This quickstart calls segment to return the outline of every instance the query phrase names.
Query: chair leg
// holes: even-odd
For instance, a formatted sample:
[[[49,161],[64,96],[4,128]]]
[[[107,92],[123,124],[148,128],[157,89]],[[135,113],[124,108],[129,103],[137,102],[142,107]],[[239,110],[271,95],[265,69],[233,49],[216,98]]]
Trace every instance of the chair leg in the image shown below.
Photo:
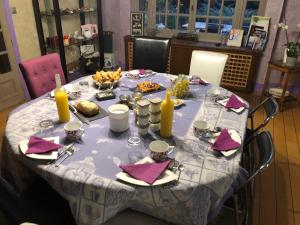
[[[236,225],[240,225],[239,213],[238,198],[237,194],[235,194],[234,197],[234,203],[235,213],[235,217]]]

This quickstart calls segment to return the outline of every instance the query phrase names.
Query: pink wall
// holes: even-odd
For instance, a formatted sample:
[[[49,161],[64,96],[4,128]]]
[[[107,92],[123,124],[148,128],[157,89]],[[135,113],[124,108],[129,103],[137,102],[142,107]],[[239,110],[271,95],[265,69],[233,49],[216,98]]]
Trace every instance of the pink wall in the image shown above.
[[[125,58],[124,39],[123,41],[124,36],[130,34],[130,16],[131,4],[129,0],[102,0],[102,10],[103,26],[105,31],[114,31],[113,38],[113,48],[115,55],[115,60],[116,64],[122,66],[122,68],[125,68]]]

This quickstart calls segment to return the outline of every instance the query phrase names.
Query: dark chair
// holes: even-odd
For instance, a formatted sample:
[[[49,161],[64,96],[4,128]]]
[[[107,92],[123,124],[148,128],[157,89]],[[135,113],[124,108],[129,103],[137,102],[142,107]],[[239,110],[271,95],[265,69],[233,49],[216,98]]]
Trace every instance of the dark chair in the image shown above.
[[[65,77],[63,72],[59,55],[56,53],[45,55],[40,57],[21,62],[20,64],[20,68],[27,86],[28,90],[32,99],[36,98],[52,90],[56,87],[55,80],[55,74],[60,74],[62,84],[66,83]]]
[[[150,69],[156,72],[160,72],[165,73],[167,67],[169,55],[170,41],[170,39],[160,38],[137,37],[136,37],[134,41],[133,62],[133,69]]]
[[[253,194],[253,189],[252,189],[255,178],[267,168],[269,167],[273,160],[275,155],[275,149],[272,137],[269,131],[264,131],[255,134],[251,139],[252,150],[254,158],[253,163],[253,171],[249,171],[249,177],[246,183],[242,186],[241,186],[233,197],[236,217],[236,223],[240,225],[240,221],[243,221],[243,224],[247,224],[248,220],[248,211],[250,207]],[[240,214],[243,214],[242,219],[240,219]],[[241,203],[240,200],[242,197],[243,201]]]

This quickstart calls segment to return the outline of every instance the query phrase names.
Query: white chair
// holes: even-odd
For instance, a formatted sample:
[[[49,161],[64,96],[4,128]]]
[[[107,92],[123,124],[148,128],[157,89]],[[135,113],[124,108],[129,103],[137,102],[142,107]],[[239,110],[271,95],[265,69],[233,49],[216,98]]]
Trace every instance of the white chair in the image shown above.
[[[191,59],[189,75],[198,76],[207,81],[210,83],[220,86],[221,79],[224,69],[226,63],[228,58],[228,55],[220,53],[205,51],[196,50],[192,52],[192,57]]]

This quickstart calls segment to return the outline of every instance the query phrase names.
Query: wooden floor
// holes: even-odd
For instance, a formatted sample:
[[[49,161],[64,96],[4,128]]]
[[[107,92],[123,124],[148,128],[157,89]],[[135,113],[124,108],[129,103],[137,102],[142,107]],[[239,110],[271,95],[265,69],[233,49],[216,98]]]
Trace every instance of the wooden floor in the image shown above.
[[[252,220],[253,218],[253,225],[300,225],[300,107],[294,107],[279,113],[276,118],[269,123],[266,129],[272,133],[276,148],[275,160],[269,168],[261,175],[256,179],[255,188],[255,194]],[[8,113],[13,108],[0,112],[0,143],[1,145],[3,133],[5,126]],[[260,110],[255,119],[255,123],[259,123],[263,120],[264,114]],[[250,97],[246,95],[244,97],[252,103],[255,103],[256,99],[254,96]]]

